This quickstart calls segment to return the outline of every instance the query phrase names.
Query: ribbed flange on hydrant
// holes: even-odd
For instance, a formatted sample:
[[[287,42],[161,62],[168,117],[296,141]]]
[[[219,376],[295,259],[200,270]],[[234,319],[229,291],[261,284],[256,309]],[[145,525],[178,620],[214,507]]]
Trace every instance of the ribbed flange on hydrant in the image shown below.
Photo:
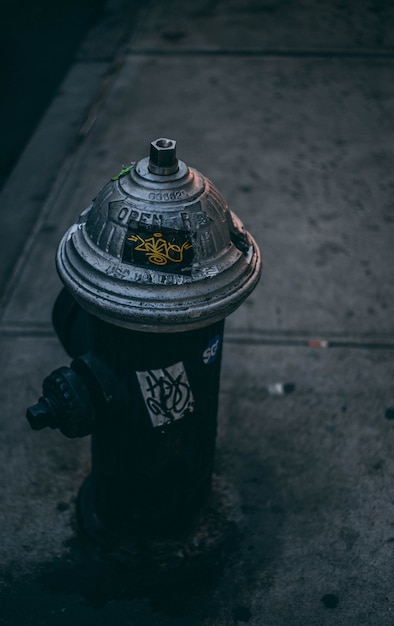
[[[224,318],[236,309],[256,286],[261,272],[261,257],[256,243],[210,181],[176,157],[176,141],[161,137],[151,143],[149,156],[123,169],[107,183],[90,206],[64,236],[58,248],[57,268],[65,287],[55,304],[53,318],[55,328],[64,346],[73,359],[71,366],[58,368],[44,380],[42,398],[26,412],[32,428],[58,427],[68,438],[92,433],[92,469],[80,492],[79,505],[80,519],[85,530],[102,544],[117,542],[141,533],[168,534],[187,527],[209,496],[214,460],[221,353]]]

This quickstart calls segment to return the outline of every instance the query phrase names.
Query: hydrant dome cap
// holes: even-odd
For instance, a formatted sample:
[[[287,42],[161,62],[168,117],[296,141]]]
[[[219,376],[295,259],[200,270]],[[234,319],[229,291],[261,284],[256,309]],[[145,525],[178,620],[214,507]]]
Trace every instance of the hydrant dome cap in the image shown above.
[[[81,214],[79,222],[71,227],[60,242],[57,255],[57,266],[60,277],[79,303],[89,312],[111,323],[133,329],[157,332],[173,332],[200,327],[225,317],[238,307],[255,287],[261,272],[261,257],[257,245],[240,221],[228,208],[221,195],[211,181],[176,158],[176,141],[164,138],[151,142],[150,156],[124,168],[106,184],[88,209]]]

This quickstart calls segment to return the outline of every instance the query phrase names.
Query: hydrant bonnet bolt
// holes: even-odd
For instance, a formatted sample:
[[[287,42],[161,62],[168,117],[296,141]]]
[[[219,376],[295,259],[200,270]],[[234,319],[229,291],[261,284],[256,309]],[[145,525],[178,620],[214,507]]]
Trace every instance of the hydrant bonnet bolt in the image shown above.
[[[151,142],[149,163],[148,167],[150,172],[159,175],[169,175],[175,173],[178,169],[178,161],[176,157],[176,142],[172,139],[161,138]]]

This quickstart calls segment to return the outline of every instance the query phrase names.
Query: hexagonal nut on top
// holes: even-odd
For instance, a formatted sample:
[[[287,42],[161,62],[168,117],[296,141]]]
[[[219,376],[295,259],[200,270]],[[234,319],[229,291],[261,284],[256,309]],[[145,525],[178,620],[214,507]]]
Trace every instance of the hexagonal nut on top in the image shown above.
[[[170,175],[175,173],[178,169],[178,160],[176,157],[176,141],[168,138],[159,138],[151,142],[150,147],[150,155],[148,168],[150,172],[159,175]]]

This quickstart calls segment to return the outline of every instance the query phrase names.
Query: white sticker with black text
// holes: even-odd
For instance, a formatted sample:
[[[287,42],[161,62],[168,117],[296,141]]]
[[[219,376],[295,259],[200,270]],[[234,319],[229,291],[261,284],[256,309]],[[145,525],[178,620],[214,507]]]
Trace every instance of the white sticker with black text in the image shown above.
[[[188,378],[183,363],[180,362],[162,369],[150,370],[140,372],[136,372],[143,397],[153,425],[156,427],[182,418],[188,413],[193,411],[194,400]]]

